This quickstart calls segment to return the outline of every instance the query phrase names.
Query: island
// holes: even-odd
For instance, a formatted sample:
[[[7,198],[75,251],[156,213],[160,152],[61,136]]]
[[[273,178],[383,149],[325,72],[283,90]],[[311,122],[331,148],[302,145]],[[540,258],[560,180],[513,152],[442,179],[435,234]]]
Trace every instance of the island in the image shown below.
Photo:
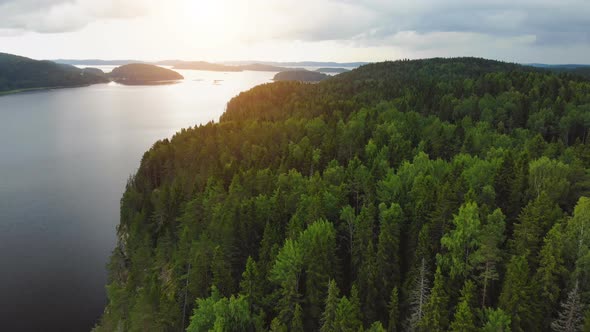
[[[316,71],[300,70],[293,70],[289,71],[280,72],[275,75],[273,79],[275,81],[294,81],[307,82],[312,83],[321,81],[331,76]]]
[[[350,69],[342,68],[326,67],[322,67],[324,68],[319,68],[315,70],[316,72],[327,73],[333,73],[337,74],[350,71]]]
[[[297,68],[281,67],[273,65],[257,63],[246,64],[240,65],[230,65],[206,62],[204,61],[180,61],[173,64],[173,69],[184,69],[195,70],[210,71],[231,72],[254,71],[277,72],[285,71],[302,70],[301,68]]]
[[[211,63],[203,61],[181,61],[174,65],[173,69],[183,69],[196,70],[211,71],[234,72],[239,72],[243,70],[237,66],[230,66],[221,64]]]
[[[154,65],[137,63],[120,66],[114,69],[109,75],[112,80],[118,83],[130,85],[143,85],[166,84],[176,82],[185,78],[178,73],[172,70]]]
[[[0,53],[0,94],[5,94],[32,90],[68,87],[84,86],[99,83],[106,83],[110,80],[93,70],[83,70],[70,65],[60,64],[50,61],[41,61],[15,55],[4,53]]]

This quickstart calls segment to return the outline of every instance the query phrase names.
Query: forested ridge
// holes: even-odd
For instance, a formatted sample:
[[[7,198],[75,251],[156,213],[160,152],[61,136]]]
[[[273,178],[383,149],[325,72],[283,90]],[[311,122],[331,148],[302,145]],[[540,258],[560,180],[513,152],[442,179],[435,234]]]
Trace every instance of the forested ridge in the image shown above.
[[[5,53],[0,53],[0,92],[41,88],[68,87],[110,82],[103,75],[80,69],[70,65],[60,64],[49,61],[40,61]]]
[[[474,58],[459,58],[387,62],[366,65],[316,84],[277,82],[256,87],[232,99],[219,122],[182,130],[171,139],[160,140],[144,155],[138,173],[130,178],[122,200],[118,242],[109,264],[108,305],[96,331],[348,331],[590,331],[590,131],[590,82],[576,76],[550,73],[524,66]]]

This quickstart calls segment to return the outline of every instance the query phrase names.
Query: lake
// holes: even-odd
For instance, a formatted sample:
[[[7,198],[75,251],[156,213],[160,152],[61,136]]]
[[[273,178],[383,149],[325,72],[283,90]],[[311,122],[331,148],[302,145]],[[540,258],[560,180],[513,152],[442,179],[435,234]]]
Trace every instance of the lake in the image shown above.
[[[231,73],[178,70],[186,78],[182,83],[162,86],[125,86],[113,83],[86,87],[24,93],[0,97],[0,331],[89,331],[101,314],[106,303],[106,263],[116,240],[116,227],[119,221],[119,203],[128,177],[137,171],[142,155],[159,139],[170,137],[180,129],[219,119],[231,97],[258,84],[269,82],[275,73],[250,71]]]

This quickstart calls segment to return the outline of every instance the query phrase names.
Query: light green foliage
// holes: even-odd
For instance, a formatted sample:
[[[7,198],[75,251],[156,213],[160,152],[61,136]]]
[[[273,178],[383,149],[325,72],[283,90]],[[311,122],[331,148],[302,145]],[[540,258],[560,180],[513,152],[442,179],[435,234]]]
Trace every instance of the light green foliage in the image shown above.
[[[219,332],[248,331],[253,329],[254,321],[249,309],[249,305],[247,300],[244,296],[226,298],[222,297],[217,289],[213,287],[211,297],[204,299],[197,299],[195,309],[189,325],[186,332],[212,331]]]
[[[320,331],[323,332],[328,332],[335,331],[336,314],[340,299],[339,289],[334,280],[330,280],[328,288],[328,293],[325,302],[325,308],[321,318],[322,325]]]
[[[539,196],[542,192],[546,192],[553,201],[558,202],[562,202],[566,197],[570,188],[570,183],[568,179],[569,171],[569,167],[560,161],[550,159],[546,157],[541,158],[533,161],[531,161],[529,168],[529,182],[531,190],[535,196]]]
[[[506,314],[503,310],[498,308],[494,309],[489,308],[485,310],[485,315],[486,319],[485,324],[482,329],[482,332],[511,332],[511,320],[510,316]]]
[[[458,214],[454,216],[453,223],[455,228],[441,238],[441,245],[448,250],[448,254],[440,256],[440,263],[449,271],[451,278],[464,277],[472,272],[474,263],[474,255],[481,242],[480,238],[481,230],[481,223],[479,217],[479,211],[476,203],[467,203],[461,207]]]

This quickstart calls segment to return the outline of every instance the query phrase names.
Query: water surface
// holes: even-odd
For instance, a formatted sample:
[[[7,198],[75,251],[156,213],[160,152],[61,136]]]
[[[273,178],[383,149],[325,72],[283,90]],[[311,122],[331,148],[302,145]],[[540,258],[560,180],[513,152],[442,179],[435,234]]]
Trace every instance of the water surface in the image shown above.
[[[104,286],[106,281],[105,265],[115,244],[115,230],[119,220],[119,202],[127,179],[137,168],[142,155],[158,139],[170,137],[180,129],[218,119],[231,97],[258,84],[269,82],[275,73],[265,72],[245,72],[229,73],[179,70],[185,79],[182,83],[162,86],[125,86],[112,83],[87,87],[25,93],[0,97],[0,331],[89,331],[102,312],[106,301]]]

